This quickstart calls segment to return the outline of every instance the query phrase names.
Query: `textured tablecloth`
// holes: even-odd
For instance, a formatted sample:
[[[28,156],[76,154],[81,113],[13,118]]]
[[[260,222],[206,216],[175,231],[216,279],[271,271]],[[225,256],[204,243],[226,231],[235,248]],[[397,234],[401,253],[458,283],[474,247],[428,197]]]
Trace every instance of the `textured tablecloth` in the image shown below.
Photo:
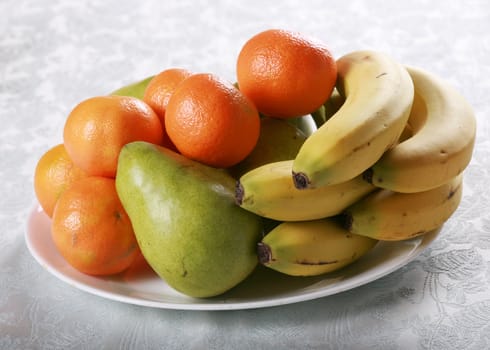
[[[447,1],[276,1],[138,1],[120,0],[98,1],[65,1],[1,0],[0,5],[0,298],[0,349],[404,349],[490,349],[490,217],[489,211],[490,127],[490,4],[487,0]],[[214,72],[231,81],[235,80],[235,61],[242,44],[255,33],[272,27],[297,30],[325,41],[336,57],[353,50],[368,48],[386,52],[402,62],[424,68],[445,78],[464,94],[473,106],[478,120],[478,132],[473,161],[465,172],[463,201],[434,243],[412,262],[387,276],[356,289],[320,299],[264,309],[229,311],[180,311],[150,308],[116,302],[81,291],[51,275],[29,255],[24,239],[27,218],[34,202],[33,173],[37,160],[48,148],[61,141],[63,124],[68,112],[83,99],[109,91],[172,66],[185,67],[197,72]]]

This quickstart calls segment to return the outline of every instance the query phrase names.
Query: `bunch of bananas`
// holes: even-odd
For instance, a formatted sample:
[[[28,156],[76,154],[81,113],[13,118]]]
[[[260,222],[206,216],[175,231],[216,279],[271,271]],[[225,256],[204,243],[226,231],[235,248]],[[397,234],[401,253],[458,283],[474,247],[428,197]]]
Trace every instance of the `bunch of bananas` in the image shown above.
[[[476,121],[472,108],[461,94],[441,79],[421,69],[402,65],[387,55],[373,51],[354,51],[338,59],[338,74],[336,91],[324,107],[324,119],[313,134],[306,139],[295,159],[263,165],[241,176],[236,186],[236,202],[243,208],[266,218],[279,221],[278,225],[264,236],[257,249],[260,262],[265,266],[290,275],[317,275],[336,270],[356,260],[372,249],[381,240],[406,240],[439,228],[455,212],[462,198],[462,173],[471,160],[476,134]]]

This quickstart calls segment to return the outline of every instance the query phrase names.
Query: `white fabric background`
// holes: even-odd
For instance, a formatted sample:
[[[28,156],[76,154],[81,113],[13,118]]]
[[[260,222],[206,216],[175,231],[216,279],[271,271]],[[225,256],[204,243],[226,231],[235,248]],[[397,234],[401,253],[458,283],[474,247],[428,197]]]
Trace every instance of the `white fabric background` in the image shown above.
[[[489,213],[490,125],[490,4],[487,0],[447,1],[420,0],[412,1],[296,1],[266,2],[255,0],[241,2],[200,0],[161,1],[153,0],[65,1],[1,0],[0,5],[0,298],[0,349],[403,349],[490,349],[490,217]],[[317,300],[267,309],[220,312],[171,311],[127,305],[88,294],[58,280],[38,265],[28,252],[24,240],[27,216],[35,200],[32,183],[35,163],[46,150],[61,140],[64,119],[75,104],[88,97],[109,92],[116,88],[173,66],[185,67],[197,72],[214,72],[234,82],[236,57],[245,40],[257,32],[272,27],[298,30],[327,42],[336,57],[353,50],[369,48],[387,52],[402,62],[421,67],[444,77],[460,90],[474,107],[478,120],[478,135],[473,160],[466,172],[463,203],[445,226],[438,240],[416,260],[388,276],[357,289]]]

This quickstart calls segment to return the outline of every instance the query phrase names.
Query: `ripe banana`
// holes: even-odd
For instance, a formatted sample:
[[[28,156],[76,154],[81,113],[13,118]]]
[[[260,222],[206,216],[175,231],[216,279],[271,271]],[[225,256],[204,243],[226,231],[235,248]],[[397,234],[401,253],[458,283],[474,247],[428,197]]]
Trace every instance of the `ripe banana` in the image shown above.
[[[426,113],[420,113],[420,109],[423,108],[423,101],[419,95],[415,90],[414,93],[414,98],[412,103],[412,107],[407,122],[403,131],[398,140],[396,145],[394,147],[412,137],[422,128],[426,121],[426,117],[427,117]],[[390,150],[386,151],[389,152]],[[364,175],[367,171],[363,175]]]
[[[461,94],[438,77],[423,70],[411,67],[406,67],[414,83],[415,93],[414,103],[411,114],[420,116],[424,121],[412,137],[389,150],[368,170],[364,174],[365,179],[379,187],[399,192],[419,192],[440,186],[464,170],[471,160],[476,134],[476,121],[472,108]]]
[[[237,204],[245,209],[261,216],[280,221],[295,221],[319,219],[339,214],[344,209],[370,192],[374,191],[376,187],[366,182],[360,176],[342,183],[304,190],[299,190],[294,186],[291,174],[293,160],[269,163],[249,171],[240,177],[237,183],[235,196]]]
[[[396,143],[406,124],[413,100],[413,84],[407,71],[402,65],[382,53],[371,51],[355,51],[340,58],[337,62],[338,69],[337,88],[345,100],[338,112],[324,123],[319,129],[305,141],[293,163],[293,172],[294,184],[298,189],[302,189],[344,182],[360,174],[376,162],[384,152]]]
[[[427,191],[412,193],[402,193],[381,189],[368,195],[345,210],[341,216],[344,227],[350,232],[380,240],[388,240],[393,241],[409,239],[426,233],[439,227],[455,212],[462,198],[462,173],[441,186]]]
[[[323,121],[317,122],[317,127],[320,127],[324,122],[332,117],[338,111],[345,101],[344,97],[339,93],[337,89],[334,89],[329,99],[323,105],[320,113]],[[409,116],[408,120],[397,142],[398,143],[402,142],[412,136],[420,127],[425,121],[425,114],[419,113],[413,114],[411,112]],[[413,104],[417,102],[415,94]],[[414,110],[413,105],[411,111]]]
[[[260,263],[270,268],[288,275],[299,276],[312,276],[334,271],[346,266],[363,256],[375,246],[378,241],[368,237],[351,234],[331,218],[311,221],[295,222],[284,222],[280,224],[271,231],[258,243],[257,250]]]

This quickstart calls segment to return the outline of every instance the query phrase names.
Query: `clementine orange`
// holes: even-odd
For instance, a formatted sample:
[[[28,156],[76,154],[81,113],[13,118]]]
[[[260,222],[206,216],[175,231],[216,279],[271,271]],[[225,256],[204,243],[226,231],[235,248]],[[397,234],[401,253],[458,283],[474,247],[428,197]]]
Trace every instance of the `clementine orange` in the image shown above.
[[[107,275],[119,273],[128,268],[139,254],[139,249],[130,220],[120,201],[115,188],[115,180],[111,178],[94,176],[89,176],[75,182],[60,196],[54,211],[52,221],[52,238],[59,252],[71,266],[84,273],[92,275]]]
[[[242,47],[237,60],[237,79],[240,90],[254,102],[260,112],[271,117],[284,118],[290,118],[310,114],[321,106],[331,94],[335,85],[337,74],[336,62],[326,45],[319,41],[298,33],[279,29],[270,29],[257,34],[248,40]]]
[[[180,68],[169,68],[154,76],[150,81],[144,93],[143,100],[157,113],[163,124],[164,120],[165,112],[170,97],[177,87],[185,78],[189,77],[192,73],[186,69]]]
[[[190,76],[179,85],[170,98],[167,106],[165,120],[165,127],[170,138],[181,154],[189,158],[211,166],[225,168],[236,164],[245,158],[254,148],[258,140],[260,129],[260,118],[255,105],[234,86],[230,83],[213,74],[200,73]]]
[[[50,149],[41,156],[36,166],[34,176],[34,188],[36,196],[45,213],[51,218],[55,205],[59,197],[67,187],[77,180],[87,176],[83,170],[74,165],[67,153],[63,144],[58,144]]]
[[[159,118],[163,127],[164,137],[163,146],[175,150],[176,148],[169,138],[164,127],[165,123],[164,121],[166,108],[170,97],[177,87],[185,78],[189,77],[192,73],[186,69],[180,68],[169,68],[154,76],[150,81],[144,93],[143,100],[155,111]]]
[[[163,130],[159,119],[155,112],[142,100],[133,97],[115,96],[98,96],[87,99],[78,104],[70,113],[65,123],[63,135],[65,147],[70,157],[76,165],[91,175],[115,177],[119,152],[125,144],[134,141],[145,141],[156,144],[161,144],[163,140]]]

